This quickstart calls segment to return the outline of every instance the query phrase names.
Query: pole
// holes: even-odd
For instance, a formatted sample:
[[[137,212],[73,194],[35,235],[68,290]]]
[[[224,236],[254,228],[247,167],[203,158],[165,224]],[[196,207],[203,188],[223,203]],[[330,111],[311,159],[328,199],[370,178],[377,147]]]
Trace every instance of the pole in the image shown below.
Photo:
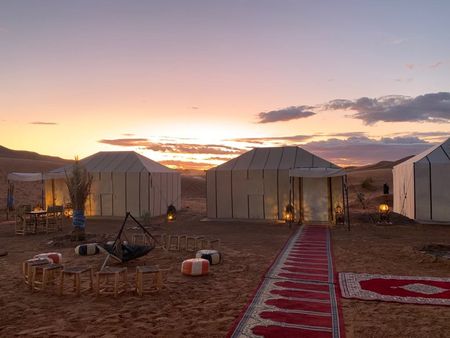
[[[11,181],[7,180],[7,184],[8,188],[7,192],[6,209],[6,219],[9,220],[9,216],[10,202],[10,198],[11,191],[10,182]]]
[[[345,175],[344,178],[344,183],[345,201],[345,207],[344,209],[346,214],[347,228],[349,232],[351,228],[350,223],[349,209],[348,192],[348,184],[347,175]]]
[[[43,210],[45,206],[44,203],[45,205],[44,194],[44,178],[43,178],[44,176],[42,172],[41,173],[41,206]]]

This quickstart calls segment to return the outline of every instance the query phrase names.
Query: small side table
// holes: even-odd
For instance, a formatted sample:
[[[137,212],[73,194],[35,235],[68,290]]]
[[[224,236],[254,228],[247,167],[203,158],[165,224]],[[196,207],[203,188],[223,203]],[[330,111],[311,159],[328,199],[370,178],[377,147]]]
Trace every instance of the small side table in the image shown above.
[[[114,295],[116,298],[118,295],[127,291],[127,267],[111,267],[107,266],[97,273],[96,271],[96,295]]]
[[[33,266],[43,265],[47,265],[51,263],[51,260],[46,258],[38,258],[34,259],[30,259],[22,263],[22,270],[25,283],[31,287],[31,279],[33,270]]]
[[[51,264],[43,265],[36,265],[32,267],[32,275],[30,284],[32,292],[36,290],[43,290],[51,283],[55,283],[56,279],[55,273],[63,271],[63,265],[59,264],[55,264]]]
[[[145,293],[151,292],[158,291],[163,287],[163,281],[162,272],[158,266],[136,266],[136,291],[139,296],[141,296]],[[144,289],[144,279],[145,275],[149,275],[153,277],[153,281],[151,287]]]
[[[73,284],[72,291],[76,293],[77,296],[80,296],[81,292],[91,290],[93,289],[93,269],[90,267],[70,267],[68,268],[64,268],[61,273],[60,280],[59,291],[59,295],[63,295],[64,290],[65,286],[65,278],[66,276],[70,279],[73,276]],[[82,282],[82,278],[83,274],[87,275],[89,279],[89,287],[84,289],[81,288]]]

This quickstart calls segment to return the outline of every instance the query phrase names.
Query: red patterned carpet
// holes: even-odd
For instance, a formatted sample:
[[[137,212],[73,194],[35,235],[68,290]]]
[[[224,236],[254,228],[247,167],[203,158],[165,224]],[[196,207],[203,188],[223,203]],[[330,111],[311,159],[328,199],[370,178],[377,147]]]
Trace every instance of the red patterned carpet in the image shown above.
[[[405,276],[379,275],[347,273],[339,273],[339,280],[343,297],[348,298],[354,298],[364,300],[373,300],[417,304],[440,305],[445,305],[450,306],[450,278],[423,277]]]
[[[313,226],[303,226],[288,241],[264,277],[253,298],[245,308],[228,333],[228,337],[253,337],[257,336],[268,337],[344,337],[344,329],[340,307],[338,302],[334,277],[329,229],[325,226],[317,225]]]

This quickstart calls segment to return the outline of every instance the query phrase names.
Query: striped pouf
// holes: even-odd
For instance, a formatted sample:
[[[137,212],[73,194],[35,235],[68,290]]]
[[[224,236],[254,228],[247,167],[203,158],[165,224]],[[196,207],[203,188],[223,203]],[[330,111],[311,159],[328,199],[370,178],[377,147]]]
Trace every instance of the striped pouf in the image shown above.
[[[75,247],[75,253],[78,255],[82,256],[95,255],[99,253],[99,249],[97,245],[97,243],[89,243],[87,244],[82,244]]]
[[[181,271],[184,275],[192,276],[196,276],[207,275],[209,271],[209,261],[205,259],[199,258],[195,258],[191,259],[188,259],[182,262]]]
[[[206,259],[209,261],[210,265],[215,265],[221,263],[221,253],[216,250],[198,250],[196,254],[196,258],[201,258]]]
[[[39,259],[46,258],[50,259],[54,264],[61,264],[62,262],[62,254],[57,252],[51,252],[47,253],[44,253],[36,255],[33,257]]]

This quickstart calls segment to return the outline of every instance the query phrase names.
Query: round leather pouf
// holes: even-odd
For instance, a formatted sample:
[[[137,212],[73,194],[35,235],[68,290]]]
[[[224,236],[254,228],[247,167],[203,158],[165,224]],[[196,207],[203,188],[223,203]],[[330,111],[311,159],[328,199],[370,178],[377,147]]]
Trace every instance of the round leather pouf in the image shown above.
[[[182,262],[181,268],[181,272],[185,275],[192,276],[198,276],[207,275],[209,271],[209,261],[205,259],[199,258],[194,258],[192,259],[188,259]]]
[[[50,253],[45,253],[39,254],[34,256],[34,258],[47,258],[51,260],[55,264],[61,264],[62,262],[62,254],[57,252],[48,252]]]
[[[209,261],[210,265],[213,265],[220,264],[222,260],[221,257],[221,253],[216,250],[198,250],[196,254],[196,258],[201,258],[206,259]]]
[[[99,253],[99,249],[97,245],[97,243],[89,243],[87,244],[82,244],[75,247],[75,253],[78,255],[82,256],[95,255]]]

